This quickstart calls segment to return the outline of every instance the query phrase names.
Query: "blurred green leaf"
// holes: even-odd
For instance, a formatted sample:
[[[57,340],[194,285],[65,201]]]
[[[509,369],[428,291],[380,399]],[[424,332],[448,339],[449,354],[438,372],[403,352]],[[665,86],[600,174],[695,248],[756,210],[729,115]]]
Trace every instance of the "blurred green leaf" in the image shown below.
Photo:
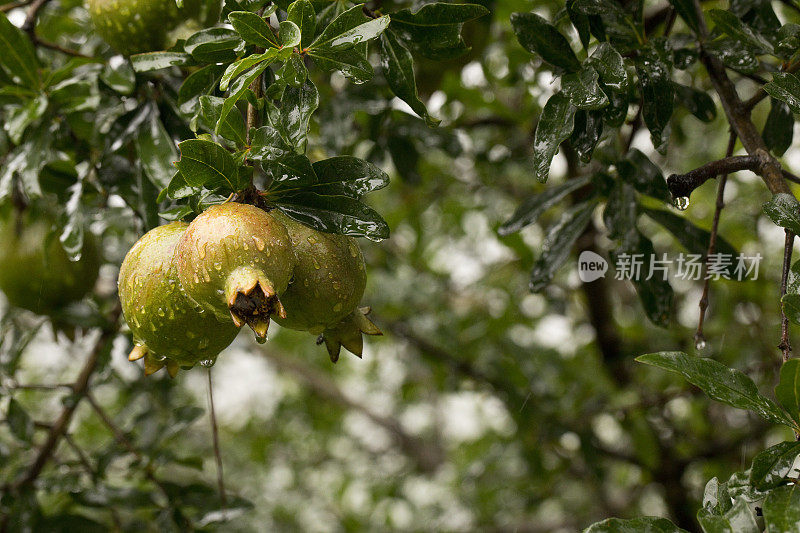
[[[11,23],[4,12],[0,12],[0,43],[4,52],[0,57],[0,65],[6,74],[23,86],[33,89],[38,89],[41,85],[40,65],[31,41],[25,33]]]
[[[425,104],[418,98],[412,55],[390,29],[381,35],[380,42],[381,65],[387,81],[394,94],[409,105],[413,111],[423,118],[429,126],[437,126],[441,121],[429,115]]]
[[[542,57],[545,61],[568,72],[577,72],[580,68],[580,63],[566,38],[552,25],[542,17],[534,13],[513,13],[511,19],[513,29],[520,44],[527,50]]]
[[[612,518],[596,523],[584,530],[584,533],[641,533],[645,532],[650,533],[688,533],[683,529],[679,528],[667,519],[656,517],[640,517],[631,519],[624,519]]]
[[[750,481],[757,490],[767,490],[772,489],[784,483],[785,478],[790,474],[792,467],[797,456],[800,455],[800,442],[782,442],[761,452],[754,458],[751,469],[750,477]]]
[[[464,23],[477,19],[486,15],[490,12],[480,4],[450,4],[442,2],[435,2],[424,5],[415,12],[410,9],[403,9],[391,14],[391,28],[412,52],[432,60],[443,61],[453,59],[466,53],[469,49],[460,34]]]
[[[184,45],[185,51],[189,54],[197,61],[203,63],[221,63],[235,60],[238,54],[237,50],[241,49],[243,45],[242,39],[236,31],[225,28],[209,28],[200,31],[194,34],[187,39]]]
[[[14,398],[10,398],[9,400],[6,418],[11,432],[16,438],[23,442],[30,443],[32,440],[34,432],[34,422],[23,407]]]
[[[779,156],[783,155],[792,143],[794,127],[794,119],[791,110],[787,104],[781,101],[771,98],[771,104],[770,111],[764,126],[762,134],[763,139],[767,147],[774,155]]]
[[[791,359],[783,363],[780,372],[780,379],[778,384],[775,388],[775,395],[778,401],[794,419],[800,422],[800,360],[796,359]],[[789,296],[797,296],[795,295],[786,295]]]
[[[706,13],[709,18],[715,23],[715,29],[727,34],[737,40],[750,46],[754,51],[764,53],[773,53],[774,49],[771,43],[763,36],[753,29],[748,26],[734,14],[732,12],[720,9],[710,9]]]
[[[704,122],[712,122],[716,117],[716,106],[712,98],[705,92],[677,83],[672,83],[675,90],[675,102],[689,110],[695,117]]]
[[[144,126],[139,129],[136,141],[136,145],[138,156],[145,174],[157,189],[162,189],[168,186],[174,173],[172,163],[178,159],[178,155],[174,142],[167,133],[157,114],[153,112]]]
[[[793,484],[777,488],[768,495],[763,504],[763,514],[766,527],[766,533],[777,533],[796,532],[800,531],[800,488],[797,484]]]
[[[545,182],[548,178],[550,165],[562,142],[568,138],[574,129],[574,118],[576,109],[565,95],[557,93],[549,98],[540,116],[535,133],[534,144],[534,166],[536,178],[541,182]]]
[[[565,198],[569,194],[581,187],[590,183],[591,178],[587,176],[572,179],[565,183],[554,187],[549,187],[540,193],[527,199],[519,206],[510,219],[507,220],[498,230],[501,235],[507,235],[516,232],[529,225],[536,222],[543,212],[552,207]]]
[[[130,59],[134,71],[140,73],[163,69],[175,66],[190,66],[196,64],[191,55],[186,53],[172,52],[151,52],[132,55]]]
[[[540,257],[536,262],[532,270],[529,287],[532,292],[540,292],[550,283],[556,272],[566,261],[569,257],[575,242],[586,227],[591,219],[593,211],[596,206],[596,202],[590,201],[575,205],[566,211],[555,225],[548,228]]]

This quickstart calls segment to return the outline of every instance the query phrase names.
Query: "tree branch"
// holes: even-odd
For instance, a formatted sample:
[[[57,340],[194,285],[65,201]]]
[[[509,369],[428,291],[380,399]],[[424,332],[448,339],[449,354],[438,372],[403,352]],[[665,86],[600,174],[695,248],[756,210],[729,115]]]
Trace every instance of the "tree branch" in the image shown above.
[[[780,291],[781,303],[780,307],[781,319],[781,339],[778,347],[781,351],[784,362],[788,361],[791,353],[791,346],[789,340],[789,322],[782,300],[783,296],[786,295],[788,275],[791,265],[791,259],[793,248],[793,244],[795,235],[789,230],[785,228],[785,242]]]
[[[667,179],[668,188],[673,198],[688,197],[698,187],[707,181],[719,175],[724,175],[743,170],[750,170],[758,174],[768,162],[761,151],[758,155],[738,156],[731,156],[709,163],[683,174],[672,174]]]

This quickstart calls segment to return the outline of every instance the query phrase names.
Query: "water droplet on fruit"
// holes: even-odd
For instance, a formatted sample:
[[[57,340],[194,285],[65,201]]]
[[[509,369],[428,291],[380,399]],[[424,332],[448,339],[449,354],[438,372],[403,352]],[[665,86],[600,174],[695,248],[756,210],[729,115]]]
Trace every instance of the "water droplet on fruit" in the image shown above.
[[[243,242],[242,245],[243,250],[247,251],[249,248],[248,244],[245,242]]]
[[[252,238],[256,246],[256,247],[259,251],[263,251],[265,247],[265,242],[260,238],[254,235]]]
[[[313,264],[315,268],[315,269],[319,270],[321,268],[320,265],[317,260],[315,256],[313,259]]]
[[[674,199],[673,203],[676,208],[682,211],[686,210],[690,206],[690,201],[688,197],[684,196],[680,197]]]
[[[216,270],[219,271],[222,269],[222,264],[219,262],[215,262],[214,265],[213,265]]]
[[[166,316],[166,314],[163,308],[159,307],[157,310],[157,314],[162,317]]]
[[[206,256],[206,244],[208,243],[204,243],[203,246],[198,248],[198,255],[200,259],[204,259]]]
[[[198,272],[194,272],[194,277],[193,275],[194,283],[199,284],[200,280]]]
[[[307,240],[310,244],[314,244],[318,241],[317,240],[316,238],[312,236],[308,236],[307,239]]]

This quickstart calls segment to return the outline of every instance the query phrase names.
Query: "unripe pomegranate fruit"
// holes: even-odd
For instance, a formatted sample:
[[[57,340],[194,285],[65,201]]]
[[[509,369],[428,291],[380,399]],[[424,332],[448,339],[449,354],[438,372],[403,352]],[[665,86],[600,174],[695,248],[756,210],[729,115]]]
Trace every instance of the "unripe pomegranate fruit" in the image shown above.
[[[170,375],[174,376],[179,367],[191,367],[200,361],[205,366],[212,365],[220,352],[230,344],[238,333],[238,329],[228,321],[222,322],[211,313],[201,309],[186,294],[179,282],[173,251],[189,225],[183,222],[174,222],[156,228],[144,235],[128,252],[121,266],[118,283],[119,295],[124,316],[133,334],[135,345],[129,357],[130,361],[145,357],[145,373],[150,374],[166,365]]]
[[[93,288],[98,276],[100,256],[94,235],[86,231],[80,260],[71,262],[58,239],[59,230],[55,217],[49,210],[39,207],[30,206],[23,211],[7,208],[0,213],[0,287],[11,305],[43,314],[55,313],[71,303],[80,300]]]
[[[358,309],[366,284],[366,271],[363,256],[356,240],[349,236],[320,232],[280,213],[275,215],[288,229],[296,259],[292,282],[281,298],[287,317],[275,319],[281,326],[322,336],[332,361],[337,362],[341,345],[360,357],[363,349],[362,333],[381,335],[380,331],[365,315],[369,308]]]
[[[179,278],[188,295],[205,309],[216,314],[221,319],[231,318],[238,327],[248,323],[260,341],[265,339],[271,316],[287,316],[279,297],[287,288],[294,265],[294,256],[286,228],[268,212],[251,205],[229,202],[208,209],[195,219],[181,238],[176,251]]]

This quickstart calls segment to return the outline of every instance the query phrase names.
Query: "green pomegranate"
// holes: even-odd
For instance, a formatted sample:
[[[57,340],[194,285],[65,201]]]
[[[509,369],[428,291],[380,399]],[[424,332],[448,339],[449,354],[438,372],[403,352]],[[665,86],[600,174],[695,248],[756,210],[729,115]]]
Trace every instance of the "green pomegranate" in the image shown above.
[[[270,318],[274,316],[285,316],[284,307],[279,298],[288,285],[294,265],[294,255],[286,228],[268,212],[254,206],[235,202],[228,202],[208,209],[194,220],[182,237],[176,250],[179,278],[188,295],[205,309],[216,314],[220,319],[231,318],[238,327],[248,323],[260,341],[265,341]]]
[[[206,366],[213,364],[220,352],[230,344],[238,333],[238,329],[229,322],[221,322],[213,314],[200,309],[186,294],[179,282],[174,255],[175,248],[188,226],[185,222],[175,222],[156,228],[147,233],[130,249],[121,266],[118,283],[119,295],[124,316],[133,334],[135,346],[129,357],[133,361],[145,356],[145,373],[150,374],[166,365],[170,375],[174,376],[179,367],[191,367],[199,362]]]
[[[216,24],[220,14],[221,0],[184,0],[184,8],[178,8],[175,0],[88,0],[88,7],[91,19],[98,34],[115,50],[126,55],[165,49],[174,44],[177,38],[184,38],[205,26]]]
[[[296,221],[281,213],[274,215],[282,222],[289,232],[296,259],[292,282],[281,298],[287,317],[275,319],[280,325],[291,329],[307,331],[315,335],[321,335],[332,361],[337,362],[342,345],[357,356],[361,356],[363,348],[362,333],[378,335],[382,332],[365,316],[369,308],[357,308],[366,286],[366,271],[363,257],[356,240],[348,236],[320,232]]]
[[[87,231],[84,235],[84,242],[80,260],[71,262],[58,239],[60,231],[53,213],[45,208],[29,206],[23,212],[9,207],[0,211],[0,288],[11,305],[43,314],[54,314],[73,302],[81,300],[93,287],[98,276],[100,256],[94,236]]]

